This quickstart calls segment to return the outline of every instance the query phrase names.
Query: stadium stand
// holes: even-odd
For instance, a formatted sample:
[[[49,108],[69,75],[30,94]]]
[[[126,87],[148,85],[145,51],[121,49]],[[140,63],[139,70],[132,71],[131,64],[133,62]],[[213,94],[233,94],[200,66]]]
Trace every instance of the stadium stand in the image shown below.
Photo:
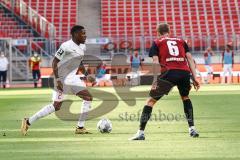
[[[69,31],[72,26],[76,24],[77,20],[77,0],[69,0],[65,1],[61,0],[50,0],[46,1],[38,0],[16,0],[14,4],[15,6],[13,7],[11,2],[7,0],[0,0],[4,5],[6,5],[8,9],[14,8],[14,13],[21,17],[23,21],[28,23],[29,24],[44,37],[48,38],[50,33],[46,32],[43,33],[45,34],[41,34],[40,24],[40,20],[39,16],[41,16],[44,20],[44,18],[47,20],[46,25],[53,24],[56,30],[54,34],[54,35],[58,36],[56,38],[62,39],[66,39],[70,37]],[[37,21],[36,23],[34,19],[33,18],[34,16],[38,16]],[[32,15],[30,16],[28,11],[32,11]],[[44,31],[47,30],[48,25]]]
[[[6,10],[0,5],[0,33],[1,37],[5,37],[20,38],[27,38],[32,37],[34,36],[32,28],[26,24],[25,24],[18,19],[10,12],[9,12]]]
[[[26,59],[34,50],[47,58],[46,66],[48,67],[51,57],[62,42],[70,37],[69,30],[73,25],[78,23],[77,18],[81,19],[81,23],[88,24],[88,29],[92,26],[98,26],[89,31],[92,33],[96,32],[91,38],[100,37],[108,37],[113,43],[104,46],[107,59],[111,49],[106,49],[107,47],[119,48],[124,50],[113,50],[110,57],[116,53],[125,54],[128,52],[127,48],[141,48],[142,53],[146,55],[152,43],[152,41],[156,36],[156,25],[161,22],[168,22],[173,32],[171,34],[175,36],[180,36],[184,38],[192,48],[194,55],[197,61],[201,62],[202,57],[201,53],[205,48],[203,47],[210,46],[216,50],[218,55],[225,45],[229,43],[234,47],[240,48],[240,1],[234,0],[224,0],[220,1],[216,0],[127,0],[101,0],[98,5],[93,5],[88,8],[89,13],[81,7],[85,6],[87,0],[83,3],[84,0],[14,0],[15,3],[9,0],[0,0],[0,4],[5,6],[0,8],[0,37],[25,38],[28,40],[28,45],[22,46],[14,46],[13,51]],[[110,71],[116,70],[116,74],[122,74],[123,71],[128,69],[129,66],[120,66],[122,69],[121,73],[117,67]],[[94,18],[91,15],[91,20],[89,24],[82,20],[92,14],[92,15],[99,15]],[[95,47],[97,52],[101,52],[99,46],[92,45],[87,51]],[[220,63],[220,56],[215,56],[214,63]],[[101,15],[96,12],[91,12],[91,8],[101,11]],[[239,65],[235,65],[233,71],[239,70]],[[215,71],[220,72],[221,68],[219,64]],[[53,27],[54,37],[50,36]],[[205,70],[202,66],[200,70],[203,73]],[[26,62],[21,60],[21,65]],[[99,36],[99,25],[101,34]],[[101,23],[98,22],[101,16]],[[26,77],[22,75],[22,80]],[[239,61],[239,55],[236,59]],[[147,64],[147,58],[144,62]],[[51,73],[47,72],[46,76]],[[198,52],[194,52],[195,48]],[[91,73],[95,73],[93,69]],[[101,1],[101,8],[99,6]],[[19,71],[25,74],[25,72]]]
[[[164,0],[144,0],[140,1],[120,0],[116,1],[106,0],[101,0],[101,10],[102,16],[101,20],[102,24],[102,36],[111,37],[116,37],[120,36],[133,37],[133,39],[138,39],[135,37],[143,36],[156,37],[156,25],[160,22],[168,22],[173,29],[173,36],[193,37],[220,36],[224,38],[213,38],[210,42],[212,46],[218,45],[219,46],[224,46],[225,44],[230,42],[229,37],[236,34],[240,34],[240,25],[239,21],[240,17],[239,14],[240,1],[221,0],[223,1],[213,0],[206,1],[204,0],[170,0],[172,1]],[[195,40],[191,39],[187,39],[190,45],[196,47],[207,45],[201,39],[195,38]],[[140,43],[134,42],[138,44]]]
[[[61,0],[49,0],[45,1],[41,0],[24,0],[31,8],[37,11],[40,15],[44,17],[56,27],[56,33],[57,37],[62,38],[69,38],[69,31],[72,26],[76,24],[77,20],[77,0],[69,0],[65,1]]]

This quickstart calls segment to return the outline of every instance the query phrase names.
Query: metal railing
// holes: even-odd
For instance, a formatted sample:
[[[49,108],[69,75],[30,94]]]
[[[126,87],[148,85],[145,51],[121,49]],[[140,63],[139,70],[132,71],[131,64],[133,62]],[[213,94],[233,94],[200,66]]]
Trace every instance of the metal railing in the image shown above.
[[[52,23],[51,23],[44,17],[42,16],[36,11],[29,6],[22,0],[15,0],[14,3],[13,3],[8,0],[0,0],[5,6],[6,7],[13,11],[16,14],[22,18],[25,22],[29,24],[34,28],[35,28],[37,32],[39,32],[41,36],[49,38],[55,38],[55,32],[56,34],[55,27]]]

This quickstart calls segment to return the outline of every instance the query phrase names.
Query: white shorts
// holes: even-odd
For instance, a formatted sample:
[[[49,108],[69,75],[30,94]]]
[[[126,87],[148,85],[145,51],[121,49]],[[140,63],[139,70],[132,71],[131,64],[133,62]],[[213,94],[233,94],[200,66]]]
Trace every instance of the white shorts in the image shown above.
[[[139,68],[136,68],[132,67],[132,72],[136,72],[135,73],[139,72]]]
[[[76,75],[72,76],[68,76],[67,79],[66,77],[63,83],[63,92],[58,90],[57,88],[56,90],[56,83],[55,81],[54,90],[52,96],[52,100],[55,101],[60,102],[64,100],[65,95],[75,95],[81,91],[86,89],[86,85],[84,81],[80,79],[80,76]]]
[[[228,75],[232,75],[232,64],[224,64],[223,71],[223,76],[225,76],[228,72]]]
[[[208,74],[212,74],[213,70],[211,66],[209,65],[205,65],[205,66],[207,73]]]
[[[202,77],[201,72],[197,69],[196,68],[196,73],[197,77]]]
[[[105,74],[103,77],[99,78],[96,77],[97,86],[101,81],[112,81],[110,80],[111,78],[109,74]]]

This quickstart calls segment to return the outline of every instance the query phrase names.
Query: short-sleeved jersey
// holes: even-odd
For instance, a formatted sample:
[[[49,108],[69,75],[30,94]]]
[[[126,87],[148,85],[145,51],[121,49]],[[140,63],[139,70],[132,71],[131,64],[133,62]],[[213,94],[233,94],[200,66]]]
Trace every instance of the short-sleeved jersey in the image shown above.
[[[40,66],[41,58],[39,56],[35,57],[34,56],[30,58],[29,61],[30,66],[31,70],[40,70]]]
[[[135,55],[131,55],[130,59],[131,63],[131,66],[134,68],[139,68],[141,64],[141,58],[138,54],[137,57]]]
[[[229,52],[225,50],[222,54],[223,63],[226,64],[234,64],[234,53],[230,51]]]
[[[211,58],[213,54],[212,53],[212,52],[205,51],[204,54],[204,61],[205,65],[211,65]]]
[[[8,69],[8,65],[9,63],[7,58],[5,57],[0,57],[0,71],[7,71]]]
[[[78,45],[71,40],[70,40],[63,43],[62,44],[58,50],[55,55],[56,58],[60,60],[60,61],[58,64],[58,70],[59,78],[63,78],[62,79],[66,78],[66,76],[71,75],[76,75],[78,68],[83,59],[85,49],[85,45],[83,44]]]
[[[152,47],[150,48],[149,57],[158,56],[160,65],[161,65],[161,72],[164,72],[168,70],[172,70],[175,69],[189,71],[190,73],[190,67],[189,69],[188,63],[186,59],[186,53],[190,51],[189,50],[188,46],[184,40],[178,38],[162,37],[164,38],[157,39],[154,41]]]
[[[105,76],[106,72],[106,67],[105,66],[101,66],[97,69],[96,78],[101,78]]]

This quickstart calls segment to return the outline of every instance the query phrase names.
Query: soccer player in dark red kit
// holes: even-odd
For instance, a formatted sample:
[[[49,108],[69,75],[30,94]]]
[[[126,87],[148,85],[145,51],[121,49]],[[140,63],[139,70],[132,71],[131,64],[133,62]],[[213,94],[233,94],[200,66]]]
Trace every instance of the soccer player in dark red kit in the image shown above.
[[[157,29],[159,38],[154,41],[152,46],[150,49],[149,56],[153,58],[153,63],[156,64],[160,63],[161,74],[153,84],[149,94],[150,98],[148,99],[147,103],[144,107],[141,115],[140,122],[139,130],[137,132],[130,140],[145,140],[144,130],[147,123],[151,116],[152,109],[155,104],[160,98],[169,93],[173,86],[177,86],[180,95],[183,102],[184,110],[189,127],[189,133],[191,137],[198,137],[199,135],[195,128],[194,124],[193,113],[193,109],[191,101],[189,97],[189,92],[191,88],[190,79],[192,77],[193,84],[195,89],[198,90],[200,87],[200,85],[196,78],[196,74],[194,62],[189,50],[188,46],[184,40],[177,38],[172,38],[169,36],[170,30],[168,24],[163,23],[159,25]]]

